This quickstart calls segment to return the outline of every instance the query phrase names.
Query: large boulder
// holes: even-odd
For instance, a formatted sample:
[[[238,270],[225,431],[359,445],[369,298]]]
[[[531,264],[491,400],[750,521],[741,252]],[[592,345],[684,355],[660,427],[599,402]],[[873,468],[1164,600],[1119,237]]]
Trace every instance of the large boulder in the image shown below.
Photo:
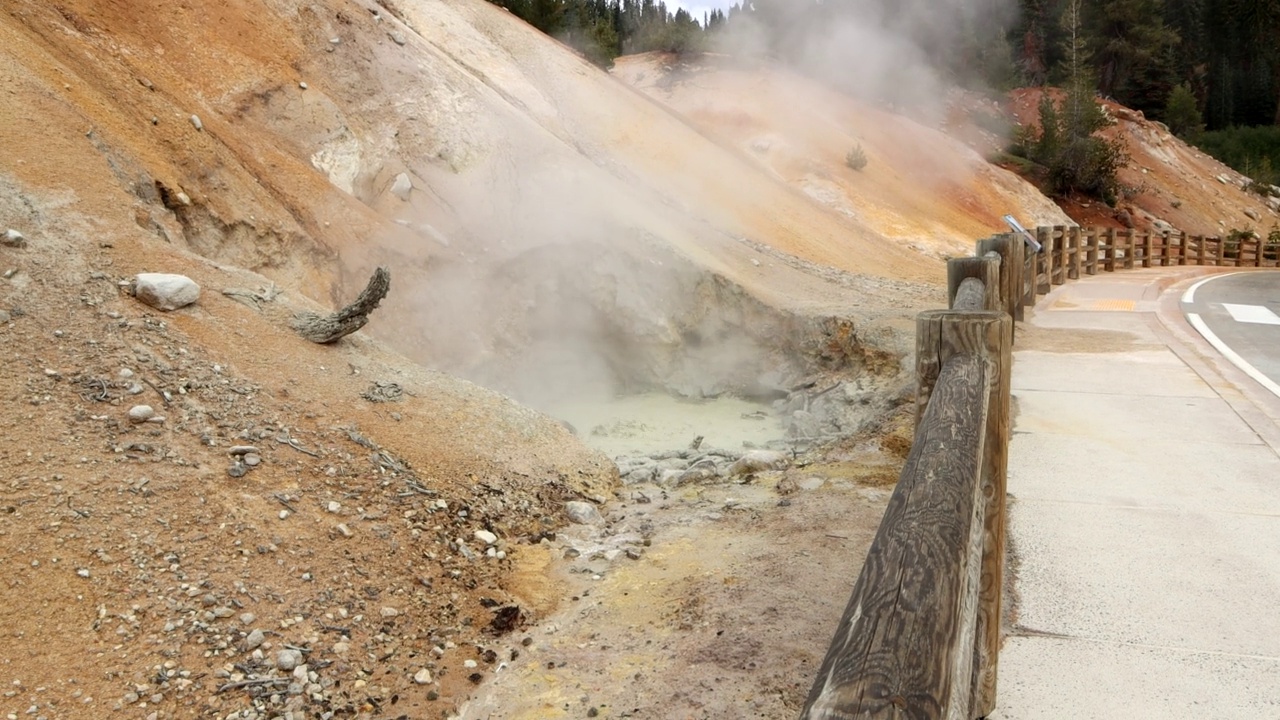
[[[192,304],[198,300],[200,293],[200,286],[185,275],[158,273],[141,273],[135,277],[134,294],[137,299],[146,304],[163,311],[171,311]]]

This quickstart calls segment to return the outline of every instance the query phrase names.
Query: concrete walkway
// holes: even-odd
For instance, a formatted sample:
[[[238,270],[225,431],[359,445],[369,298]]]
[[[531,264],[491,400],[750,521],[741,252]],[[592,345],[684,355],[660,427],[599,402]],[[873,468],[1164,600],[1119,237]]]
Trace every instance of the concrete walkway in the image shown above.
[[[1010,559],[1005,642],[1001,656],[997,718],[1004,720],[1061,719],[1280,719],[1280,401],[1225,362],[1183,321],[1177,295],[1205,271],[1185,268],[1097,275],[1056,288],[1017,328],[1013,377],[1015,420],[1010,455]]]

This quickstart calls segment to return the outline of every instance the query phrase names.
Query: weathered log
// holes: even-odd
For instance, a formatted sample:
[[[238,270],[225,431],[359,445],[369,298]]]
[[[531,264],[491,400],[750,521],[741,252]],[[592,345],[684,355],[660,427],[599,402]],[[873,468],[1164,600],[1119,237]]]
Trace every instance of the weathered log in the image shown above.
[[[292,324],[293,329],[306,339],[319,344],[326,344],[334,342],[360,329],[368,322],[369,316],[389,292],[390,282],[389,271],[383,267],[378,267],[365,288],[353,303],[332,314],[322,315],[307,311],[297,313]]]
[[[978,476],[985,433],[988,377],[981,356],[967,354],[950,357],[942,370],[898,484],[801,715],[801,720],[843,720],[857,718],[903,718],[968,720],[983,536],[983,503]]]

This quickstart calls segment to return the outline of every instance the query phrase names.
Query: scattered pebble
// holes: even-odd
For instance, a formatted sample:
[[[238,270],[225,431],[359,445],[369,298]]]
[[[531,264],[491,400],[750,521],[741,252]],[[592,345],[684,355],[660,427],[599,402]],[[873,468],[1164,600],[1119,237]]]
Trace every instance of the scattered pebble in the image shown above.
[[[190,117],[190,121],[194,127],[198,131],[203,131],[203,124],[201,120],[198,115],[192,114]]]
[[[432,675],[429,669],[423,668],[416,673],[413,677],[414,682],[420,685],[430,684],[432,681]]]
[[[253,629],[246,638],[245,643],[246,649],[253,650],[261,646],[265,640],[265,635],[261,629]]]
[[[278,652],[276,658],[276,665],[279,670],[286,671],[291,671],[298,667],[302,662],[303,657],[300,651],[293,649],[283,649]]]
[[[163,311],[171,311],[195,303],[200,296],[200,286],[185,275],[162,273],[140,273],[135,278],[133,287],[135,297],[140,301],[150,306]]]
[[[341,504],[336,501],[330,501],[327,505],[328,512],[333,513],[338,513],[341,509]]]
[[[303,90],[309,89],[308,88],[308,84],[304,81],[300,82],[299,83],[299,88]]]
[[[156,415],[155,410],[149,405],[137,405],[130,408],[128,412],[128,417],[131,422],[137,424],[146,422]]]
[[[565,511],[567,516],[572,522],[580,524],[598,524],[603,522],[603,518],[599,513],[595,506],[590,503],[581,501],[570,501],[565,504]]]
[[[7,229],[3,237],[3,244],[12,247],[26,247],[27,243],[25,236],[16,229]]]
[[[475,530],[474,535],[475,539],[487,545],[494,545],[498,539],[497,535],[489,531],[483,530]]]

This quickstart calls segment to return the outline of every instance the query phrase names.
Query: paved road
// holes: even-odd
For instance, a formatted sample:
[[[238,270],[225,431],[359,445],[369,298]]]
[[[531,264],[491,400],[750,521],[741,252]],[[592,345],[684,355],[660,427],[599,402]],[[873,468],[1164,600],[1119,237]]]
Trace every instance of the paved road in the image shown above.
[[[1173,268],[1098,275],[1062,286],[1040,302],[1018,331],[1013,377],[1016,412],[1009,462],[1010,575],[1007,579],[1008,626],[1000,659],[997,719],[1004,720],[1203,720],[1274,720],[1280,718],[1280,452],[1280,401],[1225,360],[1187,324],[1178,300],[1202,270]],[[1263,366],[1250,328],[1240,329],[1226,305],[1255,305],[1276,311],[1274,273],[1269,278],[1213,279],[1194,292],[1191,307]],[[1273,288],[1238,295],[1239,283]]]
[[[1193,326],[1226,357],[1270,391],[1280,397],[1280,272],[1245,272],[1210,276],[1196,283],[1182,295],[1183,308]]]

